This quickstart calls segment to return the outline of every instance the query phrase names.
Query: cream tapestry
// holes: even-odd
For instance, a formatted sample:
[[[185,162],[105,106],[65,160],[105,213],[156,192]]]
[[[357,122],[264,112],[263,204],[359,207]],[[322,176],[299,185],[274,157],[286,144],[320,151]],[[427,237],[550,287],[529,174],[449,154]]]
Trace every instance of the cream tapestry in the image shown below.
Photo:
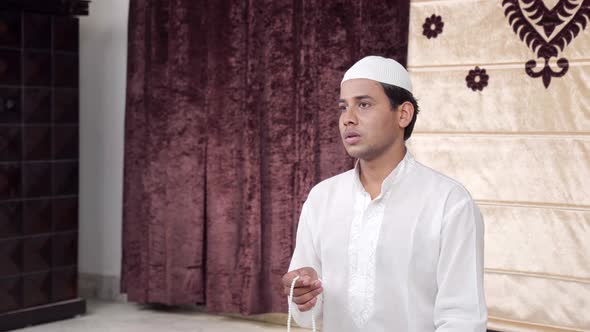
[[[418,160],[453,177],[463,183],[478,202],[486,222],[485,282],[491,329],[501,331],[590,331],[590,26],[590,0],[412,0],[411,7],[408,65],[421,109],[415,133],[408,144]]]

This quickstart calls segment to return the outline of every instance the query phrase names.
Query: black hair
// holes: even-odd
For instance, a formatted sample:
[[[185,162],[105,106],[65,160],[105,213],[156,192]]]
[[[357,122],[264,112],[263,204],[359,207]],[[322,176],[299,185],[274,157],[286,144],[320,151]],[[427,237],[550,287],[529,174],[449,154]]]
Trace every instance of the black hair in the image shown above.
[[[404,140],[408,140],[411,136],[416,120],[417,116],[419,112],[419,108],[417,102],[412,93],[407,90],[403,88],[388,84],[379,82],[381,85],[390,102],[392,110],[395,110],[397,107],[406,102],[410,102],[414,108],[414,112],[413,117],[411,121],[408,126],[404,130]]]

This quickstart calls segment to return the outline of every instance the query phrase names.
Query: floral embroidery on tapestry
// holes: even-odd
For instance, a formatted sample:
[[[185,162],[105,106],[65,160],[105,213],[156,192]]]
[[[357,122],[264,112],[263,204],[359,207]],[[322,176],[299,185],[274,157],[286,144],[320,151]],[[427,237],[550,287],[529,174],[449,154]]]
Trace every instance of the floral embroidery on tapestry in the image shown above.
[[[489,79],[489,75],[487,74],[485,69],[476,66],[474,69],[470,70],[466,77],[467,87],[475,91],[477,90],[482,91],[488,84]]]
[[[443,32],[444,23],[441,16],[438,16],[434,14],[430,15],[432,16],[426,18],[424,23],[422,27],[423,27],[423,35],[427,37],[428,39],[432,38],[436,38],[437,36]]]
[[[565,49],[586,27],[590,18],[590,0],[560,0],[552,9],[548,9],[543,0],[503,0],[502,4],[505,8],[504,13],[515,34],[535,53],[537,57],[543,59],[544,64],[541,70],[537,69],[537,61],[533,59],[526,62],[525,69],[526,74],[533,78],[541,77],[545,88],[549,87],[552,78],[562,77],[568,72],[569,62],[565,57],[559,57]],[[549,65],[552,58],[557,58],[556,64],[559,69],[555,70]]]

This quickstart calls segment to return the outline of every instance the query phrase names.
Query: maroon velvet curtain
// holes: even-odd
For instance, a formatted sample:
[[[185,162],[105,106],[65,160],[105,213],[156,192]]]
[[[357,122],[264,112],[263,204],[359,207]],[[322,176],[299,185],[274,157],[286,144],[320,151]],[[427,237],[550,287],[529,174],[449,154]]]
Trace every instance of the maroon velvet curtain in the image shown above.
[[[286,302],[281,293],[280,279],[288,266],[293,247],[299,211],[310,188],[321,180],[350,168],[353,162],[345,153],[339,138],[337,103],[340,79],[347,68],[363,55],[376,54],[395,58],[405,64],[407,49],[409,0],[334,1],[294,0],[224,0],[208,1],[186,0],[131,0],[129,27],[129,55],[126,124],[124,198],[123,285],[130,301],[145,303],[184,304],[193,303],[205,304],[210,312],[239,312],[243,314],[285,311]]]

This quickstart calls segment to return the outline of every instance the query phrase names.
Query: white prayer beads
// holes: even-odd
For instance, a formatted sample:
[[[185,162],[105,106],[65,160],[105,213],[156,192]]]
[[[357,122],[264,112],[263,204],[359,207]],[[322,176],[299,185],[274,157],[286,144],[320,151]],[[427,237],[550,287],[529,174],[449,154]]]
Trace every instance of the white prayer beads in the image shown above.
[[[288,299],[288,312],[287,331],[290,332],[291,330],[291,317],[292,319],[291,307],[293,304],[292,299],[293,301],[293,295],[294,289],[296,282],[300,277],[296,276],[293,280],[291,284],[290,291]],[[313,332],[316,332],[316,327],[315,320],[314,309],[312,306],[311,312],[312,324],[312,328]]]

